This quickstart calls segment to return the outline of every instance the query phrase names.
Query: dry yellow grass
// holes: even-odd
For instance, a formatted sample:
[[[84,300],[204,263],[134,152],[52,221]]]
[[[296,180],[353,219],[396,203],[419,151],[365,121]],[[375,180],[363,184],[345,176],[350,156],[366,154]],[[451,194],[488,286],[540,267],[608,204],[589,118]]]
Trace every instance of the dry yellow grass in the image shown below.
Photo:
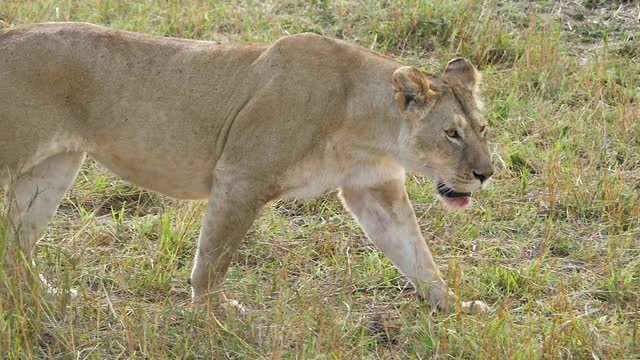
[[[37,249],[38,270],[59,287],[79,289],[79,296],[42,297],[34,280],[18,284],[0,270],[0,349],[6,358],[458,358],[512,359],[533,358],[620,359],[640,358],[640,197],[640,69],[637,1],[595,2],[401,1],[198,1],[194,0],[133,2],[116,0],[60,1],[0,1],[0,28],[42,21],[84,21],[153,34],[213,40],[270,42],[285,34],[311,31],[345,39],[435,71],[452,56],[466,56],[483,68],[486,115],[493,129],[492,150],[498,173],[491,189],[479,195],[472,211],[456,215],[443,211],[422,179],[409,179],[410,194],[427,240],[455,291],[467,298],[481,298],[493,306],[495,313],[477,316],[432,314],[428,307],[418,302],[406,281],[368,242],[331,193],[317,200],[279,202],[266,209],[251,231],[228,276],[227,291],[252,309],[250,319],[216,318],[205,310],[190,309],[188,279],[203,204],[172,201],[122,183],[94,164],[87,164]]]

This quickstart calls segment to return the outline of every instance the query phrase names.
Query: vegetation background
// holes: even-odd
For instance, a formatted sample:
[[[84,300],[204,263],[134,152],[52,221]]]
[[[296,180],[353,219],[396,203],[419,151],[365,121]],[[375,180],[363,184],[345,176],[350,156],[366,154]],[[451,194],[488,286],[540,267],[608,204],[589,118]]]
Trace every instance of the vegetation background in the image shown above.
[[[432,313],[385,257],[376,251],[332,193],[312,201],[280,201],[266,208],[252,228],[228,275],[227,292],[252,310],[247,320],[228,313],[220,317],[190,307],[188,279],[204,203],[174,201],[123,183],[96,164],[88,161],[37,249],[37,269],[59,288],[77,288],[79,296],[44,296],[34,281],[25,292],[0,270],[0,350],[5,358],[190,358],[405,359],[409,358],[554,359],[640,359],[640,60],[640,4],[636,1],[478,1],[288,0],[246,1],[0,0],[0,29],[44,21],[82,21],[151,34],[218,41],[271,42],[286,34],[313,32],[344,39],[438,73],[452,56],[466,56],[483,70],[486,112],[493,133],[490,149],[498,171],[490,190],[477,194],[472,210],[462,213],[445,212],[434,197],[432,185],[415,176],[407,182],[423,232],[450,285],[463,298],[485,300],[496,311],[478,316]]]

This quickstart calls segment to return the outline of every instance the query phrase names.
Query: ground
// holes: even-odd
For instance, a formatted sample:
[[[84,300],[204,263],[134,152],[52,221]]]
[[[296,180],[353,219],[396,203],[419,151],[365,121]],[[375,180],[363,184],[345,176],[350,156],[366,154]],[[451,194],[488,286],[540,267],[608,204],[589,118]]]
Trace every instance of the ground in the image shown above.
[[[35,285],[25,293],[0,271],[0,347],[7,358],[380,358],[384,359],[429,358],[532,358],[621,359],[640,358],[640,61],[640,3],[631,1],[382,1],[163,1],[89,0],[85,1],[7,0],[0,2],[0,28],[45,21],[85,21],[144,33],[219,41],[271,42],[283,35],[309,31],[345,39],[437,73],[453,56],[466,56],[484,71],[483,93],[492,134],[490,149],[498,172],[489,190],[477,194],[472,210],[453,214],[442,209],[427,181],[412,175],[407,183],[423,232],[451,287],[463,298],[483,299],[495,309],[487,315],[439,314],[418,300],[407,281],[369,242],[332,193],[312,201],[280,201],[266,208],[250,232],[228,275],[227,292],[252,310],[249,319],[190,308],[188,279],[204,203],[174,201],[124,183],[89,160],[37,249],[38,270],[61,289],[76,288],[79,296],[43,296]]]

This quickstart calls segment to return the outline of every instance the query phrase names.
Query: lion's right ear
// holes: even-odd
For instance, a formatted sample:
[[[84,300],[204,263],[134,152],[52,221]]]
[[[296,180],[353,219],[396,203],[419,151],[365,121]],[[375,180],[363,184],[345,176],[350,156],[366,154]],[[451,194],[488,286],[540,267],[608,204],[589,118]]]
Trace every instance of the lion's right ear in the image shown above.
[[[456,58],[449,61],[445,70],[445,75],[456,80],[464,88],[476,94],[478,93],[478,89],[481,78],[481,74],[469,60],[462,58]]]
[[[396,70],[393,75],[393,81],[394,99],[398,108],[402,113],[412,111],[425,110],[430,104],[435,94],[430,88],[430,82],[422,71],[412,66],[405,66]]]

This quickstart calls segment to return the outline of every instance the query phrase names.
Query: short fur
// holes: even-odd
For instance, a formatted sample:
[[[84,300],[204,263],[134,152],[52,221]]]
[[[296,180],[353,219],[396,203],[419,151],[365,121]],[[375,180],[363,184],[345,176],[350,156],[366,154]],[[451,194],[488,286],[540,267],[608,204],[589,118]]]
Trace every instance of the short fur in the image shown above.
[[[5,203],[12,226],[9,236],[29,256],[87,154],[122,178],[145,188],[181,199],[208,199],[191,280],[194,300],[220,302],[226,299],[219,289],[233,254],[263,205],[278,198],[317,196],[330,189],[340,188],[343,202],[360,223],[368,236],[416,286],[419,294],[445,310],[450,309],[454,299],[437,268],[421,234],[404,186],[405,169],[419,172],[456,191],[469,192],[476,190],[493,171],[484,136],[484,122],[476,99],[479,74],[466,59],[454,59],[442,76],[431,75],[360,47],[342,41],[311,34],[288,35],[271,45],[227,44],[156,37],[74,22],[25,26],[0,32],[0,182],[5,188]],[[463,308],[473,308],[473,302],[464,302]],[[14,252],[6,258],[11,263]]]

